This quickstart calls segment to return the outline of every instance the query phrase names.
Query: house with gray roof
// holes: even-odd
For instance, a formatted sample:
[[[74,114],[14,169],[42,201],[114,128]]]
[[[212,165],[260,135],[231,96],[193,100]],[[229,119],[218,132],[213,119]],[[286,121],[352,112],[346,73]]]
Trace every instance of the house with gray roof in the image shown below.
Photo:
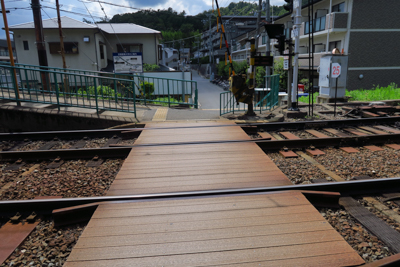
[[[113,71],[113,53],[132,52],[141,52],[143,55],[143,62],[149,64],[159,64],[162,54],[159,43],[162,37],[161,32],[131,23],[109,23],[89,24],[64,16],[61,20],[63,34],[66,63],[68,68],[95,71],[99,71],[104,70],[109,71]],[[13,32],[18,62],[24,64],[39,65],[38,55],[36,51],[36,44],[34,22],[11,25],[9,30]],[[43,27],[43,31],[48,61],[48,65],[52,67],[62,67],[62,60],[60,52],[60,41],[58,27],[57,18],[47,19],[42,21]]]

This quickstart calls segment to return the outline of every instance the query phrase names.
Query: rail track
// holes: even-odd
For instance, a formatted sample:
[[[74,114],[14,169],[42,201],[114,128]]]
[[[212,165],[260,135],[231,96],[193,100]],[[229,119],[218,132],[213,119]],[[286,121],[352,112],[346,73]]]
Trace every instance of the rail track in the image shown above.
[[[33,211],[44,226],[32,237],[28,237],[28,241],[35,244],[46,227],[58,233],[47,241],[48,245],[53,239],[52,248],[43,257],[53,263],[62,264],[69,253],[74,243],[83,227],[82,223],[74,230],[56,227],[49,216],[53,210],[81,205],[80,209],[92,210],[98,203],[113,201],[141,201],[149,199],[193,197],[212,195],[239,195],[273,191],[293,190],[310,191],[337,192],[352,199],[342,199],[342,209],[331,199],[339,196],[309,193],[308,197],[315,204],[330,223],[345,237],[351,239],[361,239],[350,244],[368,261],[374,261],[400,252],[395,244],[389,244],[392,240],[381,240],[387,238],[387,232],[380,236],[376,220],[366,229],[355,214],[361,209],[353,200],[366,207],[374,214],[384,219],[396,233],[400,232],[400,225],[395,215],[399,213],[398,192],[400,192],[398,176],[373,175],[372,171],[368,173],[370,179],[347,181],[365,173],[361,171],[347,171],[357,174],[350,178],[328,165],[328,156],[322,156],[315,158],[316,164],[302,156],[303,149],[322,149],[328,155],[346,157],[340,147],[355,147],[363,153],[369,150],[363,146],[377,145],[382,146],[400,143],[399,118],[390,117],[332,121],[255,124],[242,125],[243,130],[254,139],[248,140],[232,140],[236,142],[254,142],[277,163],[278,167],[297,185],[278,187],[196,191],[189,192],[108,197],[104,196],[118,170],[143,128],[116,130],[0,134],[1,145],[0,160],[2,166],[2,180],[0,180],[0,214],[3,225],[18,212],[22,215],[18,220],[27,221]],[[57,176],[57,180],[66,179],[65,183],[72,185],[59,191],[44,191],[37,188],[49,186],[48,181],[61,171],[74,170],[75,166],[78,173],[86,173],[86,181],[80,174],[67,175]],[[318,179],[292,179],[294,169],[287,166],[296,166],[300,169],[309,169],[314,171],[314,176],[332,181],[330,183],[310,182]],[[353,215],[351,227],[369,230],[365,232],[353,230],[351,232],[362,232],[367,238],[356,237],[352,234],[344,235],[343,230],[351,219],[339,219]],[[175,146],[191,144],[204,144],[200,142],[177,142],[171,143],[140,144],[136,147]],[[8,264],[12,261],[22,263],[24,260],[24,245],[8,260]],[[275,152],[293,150],[298,155],[297,159],[283,157]],[[396,146],[387,146],[378,157],[390,150],[392,159],[397,155]],[[31,199],[37,196],[46,195],[64,197],[59,199]],[[35,193],[26,195],[8,193],[25,189]],[[108,181],[101,179],[90,181],[93,176],[108,176]],[[80,180],[78,194],[67,194],[75,190]],[[169,127],[169,129],[177,131],[188,127]],[[306,178],[307,170],[300,175]],[[357,210],[349,212],[355,205]],[[225,124],[217,127],[231,127]],[[37,178],[40,182],[34,183]]]

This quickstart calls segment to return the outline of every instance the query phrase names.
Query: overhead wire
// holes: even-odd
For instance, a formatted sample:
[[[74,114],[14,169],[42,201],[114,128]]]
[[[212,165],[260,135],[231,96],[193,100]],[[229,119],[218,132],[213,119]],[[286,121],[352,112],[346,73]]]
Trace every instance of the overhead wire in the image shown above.
[[[86,9],[80,8],[75,5],[65,4],[60,4],[60,7],[65,7],[70,9],[68,10],[74,10],[74,12],[86,12]],[[56,4],[54,0],[47,1],[45,0],[41,0],[41,2],[49,3],[53,5],[55,5]],[[96,15],[98,17],[102,18],[100,13],[96,11],[91,11],[91,13]],[[86,16],[88,16],[87,14]]]
[[[85,14],[72,11],[61,9],[60,10],[60,11],[73,14],[82,16],[87,17],[93,18],[94,17],[101,19],[103,18],[99,16],[92,16]],[[42,8],[46,8],[56,10],[56,8],[54,7],[41,5]]]
[[[122,50],[124,50],[124,52],[126,52],[118,36],[115,31],[114,27],[113,27],[112,23],[109,23],[109,24],[111,27],[120,45]],[[101,9],[103,12],[105,16],[105,20],[107,21],[107,15],[105,11],[100,2],[99,0],[98,2],[99,4]]]
[[[84,1],[79,1],[82,2],[85,7],[87,11],[91,17],[94,23],[99,29],[100,33],[101,33],[103,37],[109,45],[112,51],[116,51],[113,48],[113,47],[109,41],[104,34],[102,30],[100,30],[100,28],[98,26],[97,22],[95,21],[91,13],[87,7]]]
[[[58,27],[58,22],[54,20],[49,15],[43,8],[41,8],[46,15],[48,16],[51,21],[53,21]],[[94,61],[82,50],[82,52],[92,63],[92,64],[96,62]],[[63,36],[66,37],[65,32],[61,29]],[[78,47],[78,44],[76,42],[72,41],[71,42]]]

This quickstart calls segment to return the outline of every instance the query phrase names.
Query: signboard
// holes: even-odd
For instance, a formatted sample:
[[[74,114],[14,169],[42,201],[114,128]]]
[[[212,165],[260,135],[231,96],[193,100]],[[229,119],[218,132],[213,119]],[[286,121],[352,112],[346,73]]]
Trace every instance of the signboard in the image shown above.
[[[143,66],[142,53],[140,52],[135,52],[131,53],[113,53],[113,55],[114,69],[115,73],[126,73],[143,72]]]
[[[284,59],[286,60],[284,60],[283,69],[285,70],[289,70],[289,60]]]
[[[331,78],[338,78],[340,76],[341,72],[341,65],[338,63],[332,63],[332,67]]]
[[[271,56],[255,56],[254,58],[255,66],[273,66],[273,57]]]
[[[284,50],[283,55],[284,53],[284,60],[290,59],[289,58],[289,56],[285,56],[289,54],[289,50]]]

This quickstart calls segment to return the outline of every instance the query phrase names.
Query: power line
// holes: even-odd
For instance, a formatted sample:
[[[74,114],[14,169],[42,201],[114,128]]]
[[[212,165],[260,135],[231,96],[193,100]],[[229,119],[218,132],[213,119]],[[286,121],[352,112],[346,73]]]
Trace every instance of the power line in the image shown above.
[[[110,23],[109,23],[119,43],[121,47],[121,49],[124,49],[122,44],[119,38],[114,29],[113,25]],[[105,11],[100,2],[101,1],[98,1],[99,5],[100,5],[101,9],[103,12],[105,16],[105,20],[107,20],[107,15]]]
[[[43,12],[48,16],[51,21],[53,21],[58,27],[58,22],[57,22],[51,18],[47,12],[42,8]],[[83,51],[82,51],[85,56],[93,63],[96,63]],[[78,44],[77,43],[72,41],[72,43],[78,47]],[[65,38],[66,36],[63,30],[62,29],[62,33]]]
[[[93,20],[93,17],[100,18],[98,19],[103,19],[102,17],[98,16],[94,16],[86,14],[76,12],[62,9],[60,9],[60,11],[73,14],[82,16],[87,17],[91,17]],[[42,9],[45,8],[47,8],[55,10],[57,9],[54,7],[49,6],[45,6],[41,5]]]
[[[90,0],[86,0],[86,3],[91,2],[97,3],[95,2],[97,2],[101,4],[101,3],[115,6],[120,7],[133,9],[143,11],[145,11],[145,9],[136,8],[129,6],[122,5],[108,2],[102,1]],[[77,0],[80,2],[85,2],[82,0]]]
[[[72,11],[72,8],[75,12],[78,11],[82,12],[82,11],[86,12],[86,9],[80,8],[76,7],[78,6],[66,4],[61,4],[60,7],[69,7]],[[55,1],[50,1],[42,0],[40,1],[48,3],[53,4],[55,5]],[[92,11],[92,15],[94,12],[95,14],[96,12],[98,16],[102,15],[100,13],[96,11]]]

